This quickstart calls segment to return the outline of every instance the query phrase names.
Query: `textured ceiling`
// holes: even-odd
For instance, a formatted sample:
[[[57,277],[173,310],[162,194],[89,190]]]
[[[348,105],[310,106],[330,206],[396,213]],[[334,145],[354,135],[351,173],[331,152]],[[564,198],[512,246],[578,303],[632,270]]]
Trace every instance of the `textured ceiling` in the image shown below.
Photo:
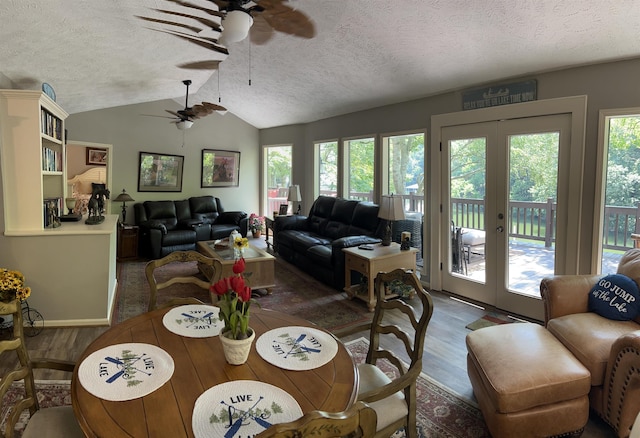
[[[175,110],[184,106],[184,79],[192,79],[190,105],[204,101],[223,104],[229,111],[258,128],[301,123],[512,77],[571,66],[640,56],[640,0],[292,0],[288,3],[313,19],[318,35],[311,40],[280,34],[262,46],[250,45],[248,40],[230,44],[228,58],[167,34],[151,31],[168,27],[138,20],[135,15],[167,19],[149,8],[162,8],[197,14],[164,0],[3,0],[0,5],[0,72],[19,88],[38,89],[43,81],[53,85],[62,108],[71,113],[164,99],[176,99]],[[218,72],[179,69],[178,64],[215,59],[222,60]],[[199,5],[216,7],[206,0],[189,0]]]

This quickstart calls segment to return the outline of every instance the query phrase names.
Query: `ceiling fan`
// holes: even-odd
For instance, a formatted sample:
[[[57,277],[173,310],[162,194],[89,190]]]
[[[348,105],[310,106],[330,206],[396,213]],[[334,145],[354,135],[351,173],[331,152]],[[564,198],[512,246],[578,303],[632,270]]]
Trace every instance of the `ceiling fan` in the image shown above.
[[[312,20],[303,13],[294,9],[286,4],[287,0],[206,0],[217,5],[218,10],[213,9],[183,0],[166,0],[183,7],[198,10],[214,17],[222,18],[222,28],[212,20],[186,13],[161,9],[155,9],[156,11],[193,20],[220,34],[218,38],[207,37],[166,30],[160,30],[196,44],[224,54],[229,54],[223,46],[243,40],[249,34],[252,43],[260,45],[265,43],[271,39],[275,32],[280,32],[308,39],[313,38],[316,33]],[[157,23],[173,25],[186,29],[198,34],[204,30],[197,27],[167,20],[137,16],[144,20]]]
[[[189,88],[192,82],[191,80],[184,80],[183,83],[186,87],[185,108],[181,110],[174,111],[170,110],[164,110],[174,117],[164,116],[154,116],[157,117],[162,117],[172,119],[172,123],[175,123],[178,129],[182,130],[189,129],[193,124],[195,120],[216,112],[224,114],[227,110],[222,106],[207,102],[203,102],[190,107],[188,106]]]

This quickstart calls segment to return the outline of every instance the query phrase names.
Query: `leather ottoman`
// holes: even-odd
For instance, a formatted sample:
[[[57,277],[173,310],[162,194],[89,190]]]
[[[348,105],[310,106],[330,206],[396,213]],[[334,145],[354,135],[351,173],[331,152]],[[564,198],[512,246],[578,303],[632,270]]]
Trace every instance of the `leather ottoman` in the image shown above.
[[[488,428],[494,438],[507,437],[542,437],[580,435],[588,420],[589,408],[590,373],[554,336],[541,326],[531,323],[513,323],[483,328],[470,333],[466,337],[467,351],[467,371],[477,400]]]

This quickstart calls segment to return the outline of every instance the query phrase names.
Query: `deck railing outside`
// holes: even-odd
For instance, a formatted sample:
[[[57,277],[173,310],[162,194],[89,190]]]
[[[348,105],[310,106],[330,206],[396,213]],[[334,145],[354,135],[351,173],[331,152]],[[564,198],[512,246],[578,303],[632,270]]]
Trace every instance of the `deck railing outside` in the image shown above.
[[[551,247],[555,241],[556,223],[556,211],[557,205],[551,197],[545,202],[527,202],[513,201],[509,203],[511,221],[509,232],[510,237],[541,241],[545,243],[545,247]],[[603,248],[607,249],[624,251],[634,247],[634,242],[631,238],[631,234],[640,234],[640,203],[635,207],[605,206],[604,219]],[[456,226],[472,229],[484,230],[484,199],[451,198],[451,213],[452,219]],[[405,211],[424,213],[424,196],[411,193],[403,195]],[[287,203],[287,196],[269,198],[269,213],[276,211],[281,203]],[[352,192],[348,198],[363,201],[373,201],[373,192]],[[321,191],[320,195],[336,196],[336,191]]]

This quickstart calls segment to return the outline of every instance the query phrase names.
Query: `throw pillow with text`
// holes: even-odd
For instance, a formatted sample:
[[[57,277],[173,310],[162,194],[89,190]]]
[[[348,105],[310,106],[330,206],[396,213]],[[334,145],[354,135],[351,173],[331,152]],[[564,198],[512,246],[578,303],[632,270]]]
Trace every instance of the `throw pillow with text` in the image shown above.
[[[612,274],[601,278],[592,288],[589,295],[589,310],[609,319],[622,321],[635,319],[638,315],[640,311],[640,289],[634,280],[621,274]]]

